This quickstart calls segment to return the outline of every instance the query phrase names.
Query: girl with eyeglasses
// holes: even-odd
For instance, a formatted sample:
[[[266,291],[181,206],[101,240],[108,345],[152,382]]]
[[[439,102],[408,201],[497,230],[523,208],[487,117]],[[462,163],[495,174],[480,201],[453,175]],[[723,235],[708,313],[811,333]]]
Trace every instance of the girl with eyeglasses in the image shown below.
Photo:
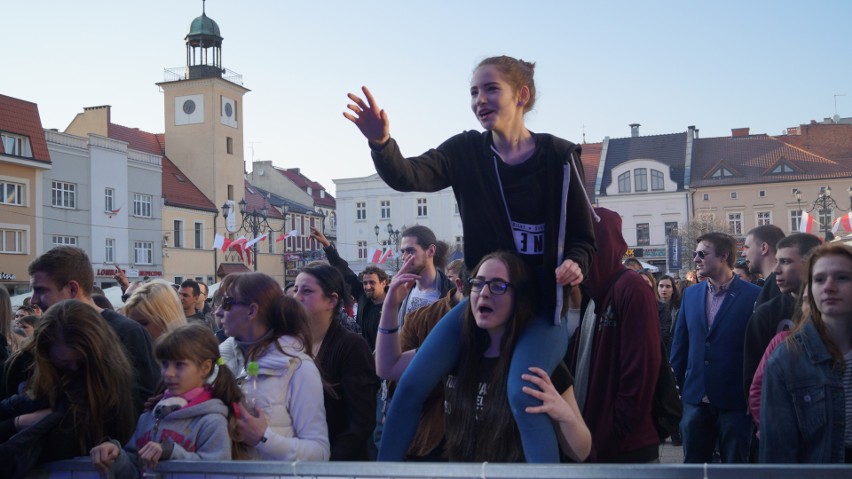
[[[445,434],[448,459],[452,462],[523,462],[525,457],[518,428],[510,413],[506,389],[513,351],[519,336],[535,315],[535,294],[529,268],[517,255],[503,250],[485,256],[475,268],[469,281],[470,299],[465,305],[461,318],[462,338],[461,357],[456,368],[444,378],[445,394]],[[555,423],[559,431],[558,439],[563,453],[573,461],[581,462],[588,456],[591,446],[591,435],[580,414],[573,392],[573,378],[563,365],[554,373],[553,380],[542,368],[532,367],[522,376],[534,386],[524,386],[523,393],[540,401],[540,406],[530,406],[525,412],[544,416],[551,426]],[[377,350],[385,346],[396,351],[384,356],[395,359],[392,369],[403,372],[416,354],[416,350],[399,352],[399,342],[392,340],[396,327],[396,309],[419,276],[408,272],[409,258],[392,281],[383,306]]]
[[[281,286],[271,277],[262,273],[229,274],[223,280],[217,293],[218,304],[215,314],[228,338],[218,346],[221,357],[240,383],[252,382],[248,387],[257,387],[253,393],[254,405],[240,403],[237,425],[238,437],[247,448],[250,459],[293,461],[324,461],[329,459],[329,443],[323,401],[323,384],[311,350],[312,338],[305,309],[292,298],[285,296]],[[250,363],[257,363],[257,373],[248,378]]]
[[[522,392],[522,387],[533,385],[520,377],[533,365],[551,372],[562,359],[568,347],[567,300],[569,288],[581,284],[595,250],[592,209],[584,190],[580,147],[553,135],[531,132],[525,125],[525,114],[533,108],[536,98],[533,63],[506,56],[486,58],[475,68],[470,85],[470,106],[483,131],[465,131],[417,157],[405,158],[391,134],[388,116],[365,86],[362,90],[365,98],[349,93],[349,112],[343,113],[367,139],[378,174],[389,186],[400,191],[436,191],[452,186],[457,198],[465,237],[464,259],[471,270],[488,253],[499,250],[516,251],[533,269],[537,292],[541,297],[539,312],[517,341],[506,391],[522,438],[526,461],[540,463],[559,462],[559,451],[554,430],[545,418],[524,412],[540,403]],[[462,330],[458,319],[465,304],[458,305],[435,328],[400,382],[388,413],[378,459],[394,461],[402,460],[414,435],[423,404],[431,389],[459,362]]]

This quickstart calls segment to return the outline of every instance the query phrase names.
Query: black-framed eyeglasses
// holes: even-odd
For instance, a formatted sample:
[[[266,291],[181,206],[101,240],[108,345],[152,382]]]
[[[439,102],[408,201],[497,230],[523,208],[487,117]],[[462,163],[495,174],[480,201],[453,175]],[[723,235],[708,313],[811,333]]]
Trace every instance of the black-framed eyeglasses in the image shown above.
[[[125,294],[127,293],[123,294],[122,293],[121,298],[122,302],[127,302],[131,295],[132,294]]]
[[[239,305],[248,306],[252,303],[238,301],[233,298],[225,296],[221,301],[220,305],[224,311],[230,311],[233,305]]]
[[[693,256],[693,260],[696,256],[697,257],[703,260],[708,253],[709,255],[709,252],[705,251],[694,251]]]
[[[498,279],[486,280],[479,278],[472,278],[468,281],[471,287],[471,291],[478,292],[482,290],[487,285],[491,293],[497,295],[501,295],[505,294],[509,287],[514,287],[514,285],[508,282]]]

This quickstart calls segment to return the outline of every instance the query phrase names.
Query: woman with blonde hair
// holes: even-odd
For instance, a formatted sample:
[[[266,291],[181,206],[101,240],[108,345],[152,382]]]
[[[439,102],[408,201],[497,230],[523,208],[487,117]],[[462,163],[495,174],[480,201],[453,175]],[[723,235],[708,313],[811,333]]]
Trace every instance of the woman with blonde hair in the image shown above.
[[[162,334],[187,324],[186,318],[178,296],[171,284],[164,280],[154,280],[143,284],[134,290],[132,294],[125,304],[121,311],[125,316],[137,322],[147,330],[154,341]]]

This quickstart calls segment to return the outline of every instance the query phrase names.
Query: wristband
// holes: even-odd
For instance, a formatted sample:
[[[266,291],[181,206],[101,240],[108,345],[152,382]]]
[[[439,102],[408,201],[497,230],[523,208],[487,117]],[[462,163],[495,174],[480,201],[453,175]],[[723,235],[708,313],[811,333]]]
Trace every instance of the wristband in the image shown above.
[[[378,332],[384,334],[392,334],[397,332],[400,328],[398,325],[396,328],[388,329],[380,327],[378,327]]]

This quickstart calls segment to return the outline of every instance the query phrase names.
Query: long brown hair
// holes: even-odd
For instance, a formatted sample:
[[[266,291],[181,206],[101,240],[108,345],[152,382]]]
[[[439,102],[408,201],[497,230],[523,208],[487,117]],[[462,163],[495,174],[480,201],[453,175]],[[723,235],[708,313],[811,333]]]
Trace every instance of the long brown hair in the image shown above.
[[[90,306],[77,300],[65,300],[51,306],[38,321],[33,340],[25,346],[35,357],[33,375],[27,393],[33,397],[48,399],[51,409],[65,405],[74,425],[79,431],[78,453],[83,456],[106,436],[110,436],[124,444],[130,438],[136,421],[132,406],[133,368],[119,339],[101,315]],[[50,347],[61,344],[73,351],[80,359],[79,370],[72,372],[59,371],[51,360]]]
[[[207,361],[210,361],[211,375],[215,373],[216,377],[210,387],[212,397],[219,399],[228,407],[228,430],[231,441],[233,459],[243,459],[248,457],[246,445],[237,440],[238,420],[233,408],[235,404],[239,404],[243,396],[232,371],[225,364],[217,364],[219,357],[218,340],[208,326],[198,323],[191,323],[169,331],[159,337],[154,346],[154,354],[158,361],[169,360],[190,360],[200,367]]]
[[[253,361],[271,344],[275,344],[279,351],[286,355],[277,340],[282,336],[291,336],[298,340],[303,352],[313,357],[311,350],[312,338],[309,327],[309,321],[307,313],[302,305],[296,300],[285,295],[280,285],[271,277],[263,273],[248,273],[230,274],[224,278],[217,293],[224,292],[229,296],[239,301],[256,304],[258,308],[258,318],[268,326],[271,333],[259,341],[248,350],[246,356],[246,362]]]
[[[852,262],[852,247],[839,243],[828,243],[820,246],[814,249],[808,260],[808,271],[807,286],[809,289],[808,302],[810,309],[810,316],[806,320],[799,323],[788,337],[788,342],[796,351],[796,344],[794,338],[795,333],[802,329],[806,323],[812,323],[819,334],[829,353],[835,361],[835,366],[843,367],[844,362],[844,358],[840,350],[830,337],[827,332],[821,311],[817,308],[817,304],[813,292],[813,272],[815,264],[819,259],[830,256],[842,256],[847,258]]]
[[[446,423],[447,452],[451,461],[472,462],[520,462],[524,460],[518,429],[508,403],[507,390],[507,378],[513,350],[520,334],[533,319],[536,308],[536,296],[533,291],[531,273],[528,265],[515,254],[507,251],[498,251],[485,256],[474,269],[470,277],[474,278],[486,260],[494,259],[503,263],[507,268],[514,295],[512,313],[507,323],[500,345],[500,355],[488,381],[488,398],[478,420],[475,401],[480,380],[480,371],[484,353],[490,345],[490,334],[477,326],[470,307],[466,308],[462,315],[461,355],[456,376],[456,387],[445,389],[446,399],[453,418]],[[477,437],[472,437],[473,431],[478,431]]]

